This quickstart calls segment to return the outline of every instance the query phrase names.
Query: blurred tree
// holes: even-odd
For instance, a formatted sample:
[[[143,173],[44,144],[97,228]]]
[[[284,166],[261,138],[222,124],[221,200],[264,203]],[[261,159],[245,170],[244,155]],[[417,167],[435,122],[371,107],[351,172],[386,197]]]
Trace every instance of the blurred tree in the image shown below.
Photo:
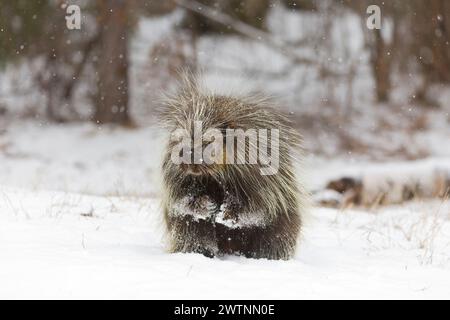
[[[70,3],[82,6],[83,19],[82,30],[68,30],[65,26],[65,3],[61,0],[0,0],[0,66],[23,58],[37,63],[41,69],[32,77],[47,96],[47,113],[49,120],[64,121],[79,117],[73,98],[81,84],[88,88],[86,95],[93,98],[91,119],[101,123],[130,123],[129,102],[128,70],[129,66],[129,41],[138,17],[166,14],[181,5],[175,0],[162,1],[158,0],[139,1],[133,0],[75,0]],[[417,93],[418,98],[425,97],[430,85],[437,82],[450,83],[450,0],[394,0],[389,2],[380,0],[335,0],[326,3],[341,7],[345,5],[361,15],[362,26],[370,53],[377,100],[381,102],[388,101],[391,89],[391,77],[395,70],[410,71],[412,63],[423,77],[423,84]],[[234,31],[251,38],[263,41],[292,59],[293,63],[314,64],[310,60],[298,57],[295,50],[264,30],[267,15],[274,0],[197,0],[202,4],[218,11],[205,14],[192,8],[186,11],[182,25],[193,38],[183,37],[181,48],[187,47],[184,43],[191,42],[194,50],[197,37],[207,33],[226,33]],[[382,8],[383,30],[368,30],[365,25],[367,17],[366,10],[369,4],[377,4]],[[302,10],[320,10],[319,0],[281,0],[288,8]],[[232,19],[213,19],[216,13],[224,13]],[[198,9],[198,3],[186,0]],[[309,41],[308,46],[315,45]]]
[[[388,1],[372,0],[365,1],[351,0],[344,0],[343,3],[357,12],[363,17],[363,28],[367,37],[367,43],[371,53],[371,60],[378,101],[387,101],[391,85],[390,77],[394,69],[410,72],[419,65],[419,73],[422,77],[423,81],[415,96],[417,100],[428,103],[427,93],[430,86],[434,83],[450,83],[450,0],[413,0],[409,1],[399,0]],[[365,27],[366,9],[371,3],[381,6],[383,19],[382,30],[369,30]],[[385,36],[386,31],[391,31],[391,40],[387,42]]]
[[[430,86],[435,83],[450,83],[450,2],[443,0],[433,0],[427,1],[413,0],[410,4],[411,15],[404,20],[408,24],[410,31],[414,36],[406,39],[410,41],[404,43],[409,49],[410,55],[420,66],[423,77],[423,82],[421,87],[417,90],[416,99],[420,101],[429,102],[434,105],[427,93]]]
[[[84,57],[91,48],[91,28],[86,28],[84,32],[76,31],[72,32],[66,28],[65,11],[60,1],[39,0],[35,1],[20,0],[16,1],[0,0],[1,10],[0,28],[2,32],[0,39],[0,62],[4,65],[9,62],[21,61],[25,59],[36,62],[39,66],[38,72],[30,75],[38,86],[45,94],[47,98],[47,104],[46,108],[48,119],[55,121],[64,121],[67,115],[73,111],[71,101],[74,85],[83,70],[84,65],[86,61]]]
[[[82,30],[69,30],[66,26],[66,3],[61,0],[37,0],[33,1],[21,0],[14,1],[0,0],[0,66],[12,62],[25,60],[39,62],[40,67],[36,74],[32,74],[36,83],[45,93],[47,100],[46,112],[49,119],[57,122],[73,120],[82,117],[74,107],[73,94],[82,82],[88,83],[88,97],[93,97],[93,111],[90,118],[99,123],[115,123],[126,124],[130,123],[128,100],[129,100],[128,70],[129,66],[128,56],[130,35],[139,16],[164,14],[174,9],[175,5],[172,1],[97,0],[96,2],[76,0],[70,3],[80,5],[82,12]],[[91,88],[93,83],[96,88]]]
[[[375,95],[377,102],[384,103],[389,101],[391,89],[392,89],[391,81],[392,65],[392,54],[393,48],[397,34],[397,18],[394,2],[387,3],[381,0],[344,0],[344,4],[349,7],[361,16],[361,24],[365,38],[366,44],[370,53],[370,60],[375,87]],[[382,29],[385,28],[384,30],[376,29],[371,30],[367,28],[366,23],[368,17],[366,9],[371,5],[377,5],[381,8],[382,18]],[[391,22],[388,29],[386,29],[388,25],[387,21]]]
[[[388,102],[391,90],[391,61],[392,63],[391,54],[391,43],[389,43],[383,37],[381,30],[376,29],[371,31],[367,41],[369,45],[371,54],[371,64],[375,85],[376,97],[378,102]]]
[[[198,0],[198,2],[228,15],[235,19],[236,19],[259,29],[264,29],[266,17],[270,7],[270,4],[274,1],[268,0]],[[187,11],[185,18],[181,25],[181,27],[189,30],[199,35],[210,33],[217,33],[221,34],[234,32],[233,28],[216,22],[196,12],[191,11]]]
[[[131,125],[132,121],[129,114],[129,45],[130,37],[135,26],[139,16],[143,15],[150,16],[166,14],[175,8],[175,4],[171,1],[162,1],[156,0],[146,1],[124,0],[97,0],[96,12],[99,31],[99,39],[96,50],[98,57],[95,62],[97,78],[97,90],[95,102],[96,108],[95,107],[94,121],[101,123],[117,123],[125,125]]]
[[[126,124],[130,122],[128,107],[129,96],[128,93],[128,48],[130,20],[129,11],[129,3],[125,0],[98,0],[98,21],[100,29],[100,37],[98,45],[99,57],[96,63],[98,79],[97,83],[96,110],[94,116],[94,120],[99,123],[119,123]]]
[[[165,14],[171,11],[175,8],[175,4],[171,1],[165,1],[153,0],[147,1],[125,0],[97,0],[95,9],[95,13],[99,30],[99,40],[96,46],[97,58],[95,62],[97,79],[97,91],[95,101],[95,111],[93,120],[99,123],[118,123],[124,125],[131,125],[132,121],[129,114],[129,41],[137,21],[140,16],[144,15],[151,16]]]

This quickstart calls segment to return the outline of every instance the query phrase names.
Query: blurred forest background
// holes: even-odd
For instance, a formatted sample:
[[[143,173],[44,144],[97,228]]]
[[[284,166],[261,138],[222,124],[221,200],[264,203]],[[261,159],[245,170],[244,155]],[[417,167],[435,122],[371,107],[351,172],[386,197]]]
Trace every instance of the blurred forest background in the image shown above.
[[[412,131],[426,127],[429,123],[427,112],[431,109],[448,107],[446,91],[450,82],[450,3],[444,0],[380,1],[325,0],[187,0],[149,1],[99,0],[95,1],[23,0],[0,0],[0,62],[2,77],[0,96],[0,114],[5,118],[8,114],[54,122],[93,121],[97,123],[116,123],[130,126],[147,123],[152,116],[158,94],[175,86],[179,69],[218,75],[224,79],[239,79],[252,90],[262,91],[277,97],[305,134],[316,138],[309,146],[320,153],[332,153],[341,150],[367,153],[372,141],[362,141],[360,130],[385,133],[399,131],[409,137]],[[395,146],[377,145],[383,155],[401,154],[411,158],[423,157],[427,150],[408,149],[402,142]],[[69,30],[66,26],[66,7],[73,4],[79,5],[82,13],[81,30]],[[369,16],[366,11],[370,4],[380,5],[382,15],[382,29],[369,30],[365,24]],[[330,140],[336,147],[329,150],[322,144]]]

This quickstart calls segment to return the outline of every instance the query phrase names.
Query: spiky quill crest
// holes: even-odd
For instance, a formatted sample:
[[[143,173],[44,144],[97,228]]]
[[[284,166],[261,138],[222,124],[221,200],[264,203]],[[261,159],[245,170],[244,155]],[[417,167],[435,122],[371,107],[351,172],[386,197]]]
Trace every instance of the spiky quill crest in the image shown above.
[[[173,146],[169,141],[163,163],[163,176],[164,186],[163,205],[166,225],[169,232],[172,251],[193,251],[202,252],[194,242],[195,235],[187,234],[192,231],[187,230],[171,216],[171,209],[188,194],[192,193],[191,186],[200,186],[206,194],[214,192],[207,187],[213,182],[240,202],[237,215],[260,215],[266,231],[270,230],[265,238],[260,239],[261,243],[253,245],[253,249],[241,250],[246,256],[263,257],[274,259],[287,259],[293,255],[302,223],[301,214],[306,210],[307,196],[303,186],[296,179],[295,167],[301,155],[301,138],[297,131],[293,129],[289,120],[270,106],[274,105],[270,99],[257,95],[250,95],[243,97],[216,95],[208,92],[199,86],[199,82],[192,77],[185,77],[180,91],[174,95],[165,98],[160,114],[160,123],[171,132],[180,128],[191,130],[193,121],[202,121],[204,128],[232,129],[279,129],[279,169],[275,175],[261,175],[258,165],[245,164],[241,165],[229,164],[218,167],[212,166],[203,175],[195,176],[187,174],[171,161],[170,153]],[[219,248],[213,248],[213,255],[221,253]],[[241,228],[243,232],[252,232],[245,228]],[[247,241],[257,241],[251,236]],[[272,245],[270,237],[275,239]],[[247,252],[252,250],[257,252]]]

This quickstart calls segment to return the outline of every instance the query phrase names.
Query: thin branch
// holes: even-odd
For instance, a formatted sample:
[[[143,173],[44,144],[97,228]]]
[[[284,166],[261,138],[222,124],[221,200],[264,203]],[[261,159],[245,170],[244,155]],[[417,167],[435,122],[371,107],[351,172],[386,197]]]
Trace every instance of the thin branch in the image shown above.
[[[307,58],[301,57],[286,43],[282,40],[278,39],[267,33],[217,10],[193,0],[173,0],[177,5],[201,15],[209,19],[231,28],[238,33],[254,40],[264,42],[265,44],[281,53],[287,57],[293,62],[297,64],[317,64],[317,62]]]
[[[270,79],[278,78],[280,79],[285,77],[287,73],[288,73],[292,70],[292,66],[288,66],[279,71],[273,71],[265,70],[250,68],[239,69],[224,67],[216,65],[213,65],[201,70],[210,71],[224,73],[234,76],[238,76],[243,75],[250,77],[258,76],[259,77],[266,77]]]

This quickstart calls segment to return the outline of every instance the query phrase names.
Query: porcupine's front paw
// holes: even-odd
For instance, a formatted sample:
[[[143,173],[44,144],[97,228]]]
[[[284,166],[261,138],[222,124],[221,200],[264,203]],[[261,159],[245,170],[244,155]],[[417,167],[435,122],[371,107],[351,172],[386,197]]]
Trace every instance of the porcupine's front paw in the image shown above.
[[[220,224],[226,226],[230,228],[234,228],[238,226],[239,226],[239,218],[237,212],[228,207],[226,204],[222,204],[219,211],[215,217],[215,223]]]
[[[171,241],[171,252],[195,253],[199,253],[211,258],[215,256],[218,251],[214,225],[212,218],[218,208],[210,200],[208,196],[195,197],[187,196],[174,203],[169,212],[167,221],[170,229]]]
[[[257,227],[262,227],[266,225],[268,220],[264,212],[260,211],[257,212],[253,210],[246,208],[238,198],[228,193],[227,194],[216,215],[215,216],[215,223],[231,229],[239,229]]]
[[[219,212],[215,216],[215,223],[222,225],[230,229],[238,229],[260,227],[265,227],[269,222],[268,217],[262,212],[253,212],[234,206],[230,206],[226,203],[221,205]]]
[[[215,214],[218,210],[218,206],[206,195],[201,196],[187,196],[181,199],[174,207],[172,211],[174,216],[187,216],[191,217],[194,221],[205,220],[210,220]]]

